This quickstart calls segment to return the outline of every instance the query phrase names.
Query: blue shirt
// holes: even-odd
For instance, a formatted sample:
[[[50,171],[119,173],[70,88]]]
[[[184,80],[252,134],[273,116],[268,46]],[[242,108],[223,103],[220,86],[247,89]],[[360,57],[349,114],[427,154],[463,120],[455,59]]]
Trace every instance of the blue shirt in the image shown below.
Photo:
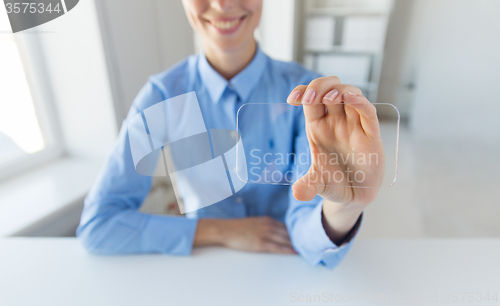
[[[135,116],[151,106],[167,99],[195,91],[207,129],[227,129],[236,130],[236,113],[241,105],[248,103],[285,103],[289,94],[297,85],[306,84],[319,77],[298,64],[272,60],[259,49],[249,65],[228,82],[212,68],[203,54],[191,56],[163,73],[151,76],[136,98],[122,126],[114,149],[85,200],[85,205],[77,235],[90,252],[98,254],[161,253],[176,255],[190,255],[199,218],[241,218],[255,216],[269,216],[286,223],[293,246],[300,255],[313,265],[322,264],[333,269],[348,252],[361,221],[361,217],[346,242],[339,246],[335,245],[326,234],[322,224],[322,199],[318,196],[310,202],[300,202],[293,197],[290,186],[255,184],[247,184],[235,194],[224,200],[181,217],[144,214],[138,210],[151,188],[152,178],[138,174],[134,168],[127,129],[128,122]],[[252,136],[247,141],[264,137],[279,139],[275,144],[277,151],[288,152],[290,145],[297,155],[308,148],[303,115],[272,129],[257,125],[252,128]],[[302,113],[301,107],[297,107],[297,112]]]

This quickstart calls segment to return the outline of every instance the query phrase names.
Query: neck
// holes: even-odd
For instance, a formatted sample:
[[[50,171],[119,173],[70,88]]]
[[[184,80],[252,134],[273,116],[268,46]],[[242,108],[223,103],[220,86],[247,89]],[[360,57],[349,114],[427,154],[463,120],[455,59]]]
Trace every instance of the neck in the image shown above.
[[[244,69],[252,60],[256,53],[257,49],[257,44],[254,38],[240,49],[228,51],[222,51],[206,43],[204,47],[206,57],[211,66],[222,76],[227,80],[231,79]]]

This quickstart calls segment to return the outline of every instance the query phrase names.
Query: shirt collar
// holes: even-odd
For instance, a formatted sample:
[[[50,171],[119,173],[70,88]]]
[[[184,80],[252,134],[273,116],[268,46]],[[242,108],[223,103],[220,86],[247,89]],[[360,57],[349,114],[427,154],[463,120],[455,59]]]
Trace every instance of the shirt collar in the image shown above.
[[[202,80],[213,102],[217,104],[227,87],[233,89],[244,103],[246,101],[259,81],[266,67],[267,57],[258,47],[255,55],[251,62],[239,73],[230,80],[229,82],[216,71],[212,67],[207,61],[204,51],[200,55],[200,59],[198,63],[198,69]]]

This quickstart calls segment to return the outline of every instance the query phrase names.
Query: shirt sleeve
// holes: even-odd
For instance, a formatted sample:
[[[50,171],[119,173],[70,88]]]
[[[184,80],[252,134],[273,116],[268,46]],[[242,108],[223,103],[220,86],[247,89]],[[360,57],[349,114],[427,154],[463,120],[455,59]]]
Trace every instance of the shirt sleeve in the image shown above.
[[[138,211],[150,190],[152,181],[151,177],[141,175],[136,172],[133,161],[127,129],[128,123],[133,117],[146,107],[165,100],[165,98],[158,88],[149,81],[141,91],[132,106],[126,119],[123,121],[119,135],[113,151],[104,166],[84,202],[84,208],[79,226],[77,230],[77,235],[89,252],[97,254],[157,253],[163,253],[177,255],[190,255],[198,220],[182,217],[153,215],[142,213]]]
[[[322,219],[323,200],[320,196],[316,196],[313,200],[307,202],[303,202],[296,200],[290,186],[289,197],[289,205],[285,219],[292,243],[296,251],[307,261],[313,265],[317,265],[322,264],[331,269],[335,268],[344,258],[351,247],[360,226],[362,218],[361,215],[353,228],[346,237],[340,246],[335,245],[327,235],[323,226]],[[294,150],[296,158],[297,170],[295,174],[301,176],[306,173],[310,166],[310,162],[302,163],[301,155],[307,154],[307,150],[309,146],[305,130],[303,115],[300,115],[298,121],[298,128],[295,139]]]

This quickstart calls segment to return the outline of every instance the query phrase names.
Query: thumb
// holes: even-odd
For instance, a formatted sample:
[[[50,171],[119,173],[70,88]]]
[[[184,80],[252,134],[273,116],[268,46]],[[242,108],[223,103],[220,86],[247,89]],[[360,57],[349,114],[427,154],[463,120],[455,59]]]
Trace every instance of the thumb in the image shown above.
[[[295,182],[292,187],[293,194],[296,199],[300,201],[309,201],[313,199],[317,194],[318,190],[315,184],[318,180],[318,174],[310,168],[308,172],[302,177]]]

